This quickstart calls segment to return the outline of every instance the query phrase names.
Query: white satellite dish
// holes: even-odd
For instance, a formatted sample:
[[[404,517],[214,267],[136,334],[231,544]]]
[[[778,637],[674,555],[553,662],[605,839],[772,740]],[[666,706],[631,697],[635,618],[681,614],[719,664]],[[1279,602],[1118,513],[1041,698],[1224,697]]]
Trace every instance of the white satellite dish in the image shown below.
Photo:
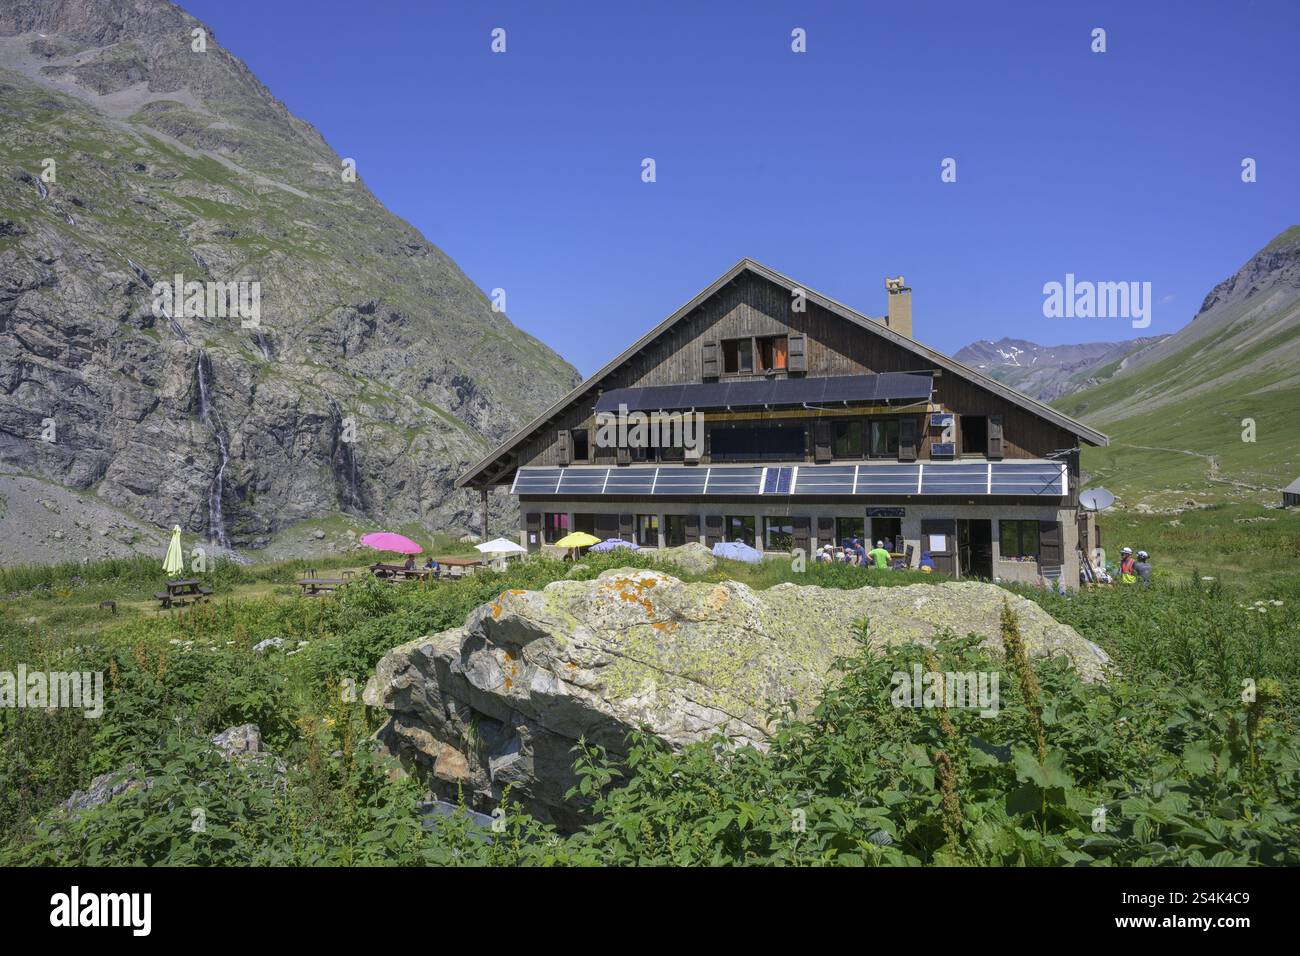
[[[1115,502],[1115,496],[1104,488],[1099,487],[1080,493],[1079,498],[1080,504],[1087,510],[1100,513],[1110,507]]]

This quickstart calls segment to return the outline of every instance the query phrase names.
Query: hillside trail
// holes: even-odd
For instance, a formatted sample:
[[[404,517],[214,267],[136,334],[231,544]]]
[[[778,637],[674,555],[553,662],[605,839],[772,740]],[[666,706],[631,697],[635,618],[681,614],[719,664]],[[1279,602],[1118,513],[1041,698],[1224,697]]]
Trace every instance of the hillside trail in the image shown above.
[[[1141,445],[1126,443],[1114,443],[1118,446],[1142,450],[1158,451],[1186,455],[1203,459],[1207,462],[1207,480],[1213,483],[1223,484],[1247,490],[1262,492],[1274,490],[1231,479],[1219,478],[1220,468],[1217,456],[1197,452],[1193,450]]]

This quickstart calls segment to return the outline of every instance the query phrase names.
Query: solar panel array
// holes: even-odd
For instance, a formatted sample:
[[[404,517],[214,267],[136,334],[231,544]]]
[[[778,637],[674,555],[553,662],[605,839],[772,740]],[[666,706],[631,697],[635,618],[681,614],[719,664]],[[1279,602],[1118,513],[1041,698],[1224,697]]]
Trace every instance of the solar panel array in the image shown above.
[[[608,468],[585,466],[566,468],[523,467],[518,470],[510,493],[519,495],[728,496],[783,495],[826,496],[972,496],[983,495],[1063,497],[1069,491],[1064,464],[1048,461],[1003,461],[999,462],[934,462],[912,463],[876,462],[852,465],[750,466],[641,466]]]
[[[614,389],[603,392],[596,405],[596,412],[617,412],[622,405],[630,411],[747,407],[929,399],[932,389],[932,376],[928,373],[887,372],[875,375],[838,376],[818,378],[789,378]]]

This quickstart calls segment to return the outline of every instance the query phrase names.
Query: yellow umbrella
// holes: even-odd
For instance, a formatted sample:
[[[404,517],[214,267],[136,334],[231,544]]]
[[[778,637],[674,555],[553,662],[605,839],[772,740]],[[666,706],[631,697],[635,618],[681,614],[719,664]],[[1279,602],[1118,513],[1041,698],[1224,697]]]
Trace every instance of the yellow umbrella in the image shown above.
[[[601,539],[585,532],[573,532],[554,542],[555,546],[566,548],[578,548],[589,547],[600,542]]]
[[[184,563],[181,542],[181,530],[178,525],[173,527],[170,541],[163,565],[163,569],[168,576],[174,576],[184,571]]]

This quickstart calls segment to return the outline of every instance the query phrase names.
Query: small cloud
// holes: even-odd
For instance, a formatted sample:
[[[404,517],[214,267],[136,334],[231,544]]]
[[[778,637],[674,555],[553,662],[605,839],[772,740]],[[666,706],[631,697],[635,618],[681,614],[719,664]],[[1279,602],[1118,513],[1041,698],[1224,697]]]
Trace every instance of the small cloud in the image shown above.
[[[1173,294],[1168,294],[1159,300],[1160,304],[1166,304],[1172,302],[1177,297]]]

